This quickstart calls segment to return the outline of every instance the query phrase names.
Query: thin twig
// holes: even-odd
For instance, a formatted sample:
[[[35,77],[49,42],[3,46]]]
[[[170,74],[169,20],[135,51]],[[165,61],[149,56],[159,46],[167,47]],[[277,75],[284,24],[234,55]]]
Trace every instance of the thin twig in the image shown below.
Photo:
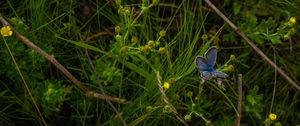
[[[78,80],[62,65],[55,59],[54,55],[50,55],[46,52],[37,46],[24,36],[22,35],[16,30],[0,15],[0,21],[1,21],[3,25],[10,26],[14,33],[14,35],[26,45],[41,55],[49,61],[58,69],[71,81],[81,90],[84,91],[87,96],[94,97],[100,99],[107,99],[111,101],[118,102],[124,104],[128,104],[128,102],[126,99],[122,99],[115,97],[103,95],[90,90],[90,89],[86,87]]]
[[[242,115],[242,97],[243,93],[242,88],[242,74],[238,74],[237,80],[238,88],[238,103],[237,108],[238,114],[236,120],[236,126],[240,126],[240,123]]]
[[[107,30],[103,32],[99,32],[90,36],[88,36],[85,40],[86,44],[87,42],[91,42],[89,41],[100,36],[105,35],[111,35],[115,34],[107,29],[104,30]]]
[[[159,72],[158,70],[157,72],[157,78],[159,90],[161,92],[162,96],[163,99],[165,103],[169,106],[170,106],[172,112],[178,120],[184,124],[185,126],[189,126],[183,119],[179,114],[174,106],[169,102],[168,98],[165,93],[162,86],[161,79]]]
[[[232,27],[237,33],[239,35],[256,51],[262,58],[264,60],[270,65],[284,78],[295,88],[299,91],[300,91],[300,86],[294,81],[280,68],[271,60],[252,42],[241,30],[226,17],[221,11],[217,8],[208,0],[204,0],[216,13]]]
[[[276,90],[277,80],[277,73],[275,70],[274,77],[274,83],[272,97],[270,109],[269,113],[272,113],[273,106],[275,97]],[[275,65],[276,63],[276,56],[274,53]],[[274,52],[274,47],[273,50]]]

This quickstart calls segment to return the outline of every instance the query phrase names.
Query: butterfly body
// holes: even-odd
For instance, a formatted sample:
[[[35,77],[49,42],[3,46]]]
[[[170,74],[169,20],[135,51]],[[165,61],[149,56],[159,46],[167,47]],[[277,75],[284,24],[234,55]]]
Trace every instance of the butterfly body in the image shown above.
[[[212,67],[214,66],[207,65],[207,68],[203,69],[200,70],[202,71],[206,71],[211,72],[216,70]]]
[[[209,48],[204,55],[204,57],[200,56],[197,56],[195,60],[197,67],[200,73],[200,75],[203,79],[207,80],[213,78],[224,78],[229,76],[225,73],[219,71],[215,69],[214,70],[215,63],[216,65],[217,54],[217,50],[215,46],[214,46],[210,48]]]

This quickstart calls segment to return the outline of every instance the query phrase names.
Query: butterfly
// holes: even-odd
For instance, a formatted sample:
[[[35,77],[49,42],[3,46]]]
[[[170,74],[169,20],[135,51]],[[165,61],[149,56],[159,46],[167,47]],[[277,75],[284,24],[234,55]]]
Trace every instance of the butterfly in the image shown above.
[[[225,78],[229,76],[225,73],[219,71],[215,69],[214,70],[215,63],[216,65],[217,53],[217,48],[214,46],[212,46],[205,52],[204,57],[200,56],[198,56],[195,58],[195,62],[200,73],[200,75],[203,79],[208,80],[212,78]]]

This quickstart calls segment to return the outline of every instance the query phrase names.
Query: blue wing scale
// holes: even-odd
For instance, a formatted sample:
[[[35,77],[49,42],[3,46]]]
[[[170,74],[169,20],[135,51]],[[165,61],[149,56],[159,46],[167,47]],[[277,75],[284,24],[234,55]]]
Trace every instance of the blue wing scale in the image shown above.
[[[207,60],[207,64],[211,66],[212,67],[214,67],[216,63],[217,55],[217,48],[214,46],[213,46],[209,48],[205,54],[205,56]]]
[[[207,61],[204,57],[198,56],[197,56],[195,61],[198,69],[202,71],[206,69],[207,69],[208,65],[207,67]]]

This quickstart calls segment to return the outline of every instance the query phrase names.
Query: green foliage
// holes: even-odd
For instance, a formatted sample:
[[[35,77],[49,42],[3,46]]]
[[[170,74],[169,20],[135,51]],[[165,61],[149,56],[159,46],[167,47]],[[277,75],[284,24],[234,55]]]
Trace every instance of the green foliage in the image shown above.
[[[259,87],[257,86],[254,87],[254,88],[250,90],[248,94],[246,95],[245,104],[244,108],[245,112],[250,113],[252,114],[249,114],[259,119],[260,120],[262,120],[262,115],[259,113],[263,112],[264,109],[263,98],[262,94],[258,94]]]
[[[257,20],[255,16],[247,16],[248,20],[243,24],[242,23],[241,27],[250,38],[259,44],[263,44],[266,42],[270,42],[273,44],[279,44],[283,43],[281,42],[290,38],[290,35],[295,34],[291,31],[295,31],[292,29],[294,29],[292,25],[287,22],[282,22],[278,27],[278,25],[275,20],[271,17],[266,20],[262,20],[257,26]],[[252,28],[254,27],[255,29]]]
[[[110,62],[105,63],[101,60],[96,60],[94,64],[95,64],[95,74],[91,76],[91,78],[95,84],[99,83],[97,79],[98,75],[100,78],[98,79],[102,80],[105,85],[107,85],[111,83],[113,83],[113,85],[117,85],[120,81],[119,79],[121,76],[121,70],[111,65]]]
[[[37,97],[36,97],[44,109],[43,110],[46,117],[56,116],[54,114],[60,112],[61,106],[66,99],[67,101],[67,94],[68,96],[71,92],[71,88],[69,87],[64,87],[64,86],[61,81],[45,80],[44,83],[40,83],[41,86],[39,86],[33,91],[37,91],[33,93],[36,94]]]
[[[110,1],[99,0],[91,1],[58,1],[32,0],[21,2],[12,1],[0,2],[1,15],[5,17],[19,32],[48,53],[52,55],[89,89],[100,93],[99,84],[103,86],[104,91],[107,95],[126,99],[131,102],[126,105],[112,102],[116,109],[128,125],[183,125],[173,113],[172,106],[176,109],[179,115],[190,125],[234,125],[237,115],[237,86],[236,77],[238,73],[243,73],[243,93],[241,125],[296,125],[300,123],[299,108],[299,93],[294,89],[256,54],[223,20],[202,1],[194,1],[190,0],[178,1],[145,0],[139,1],[120,0]],[[12,59],[16,59],[17,64],[48,125],[122,125],[122,123],[110,105],[104,100],[87,96],[80,90],[49,62],[25,45],[14,36],[1,38],[0,63],[0,94],[1,101],[0,124],[7,125],[42,125],[41,120],[28,93]],[[243,1],[227,0],[215,5],[273,60],[294,79],[299,82],[298,74],[300,70],[299,64],[299,37],[297,21],[300,3],[296,1],[285,1],[247,0]],[[229,77],[220,81],[213,79],[202,83],[197,72],[194,59],[198,55],[203,55],[210,46],[218,46],[218,55],[216,68],[231,75]],[[168,84],[169,88],[163,88],[170,104],[166,104],[158,87],[158,79],[162,84]],[[272,120],[267,116],[271,113],[277,114],[277,119]],[[13,55],[11,56],[4,43],[6,42]]]

